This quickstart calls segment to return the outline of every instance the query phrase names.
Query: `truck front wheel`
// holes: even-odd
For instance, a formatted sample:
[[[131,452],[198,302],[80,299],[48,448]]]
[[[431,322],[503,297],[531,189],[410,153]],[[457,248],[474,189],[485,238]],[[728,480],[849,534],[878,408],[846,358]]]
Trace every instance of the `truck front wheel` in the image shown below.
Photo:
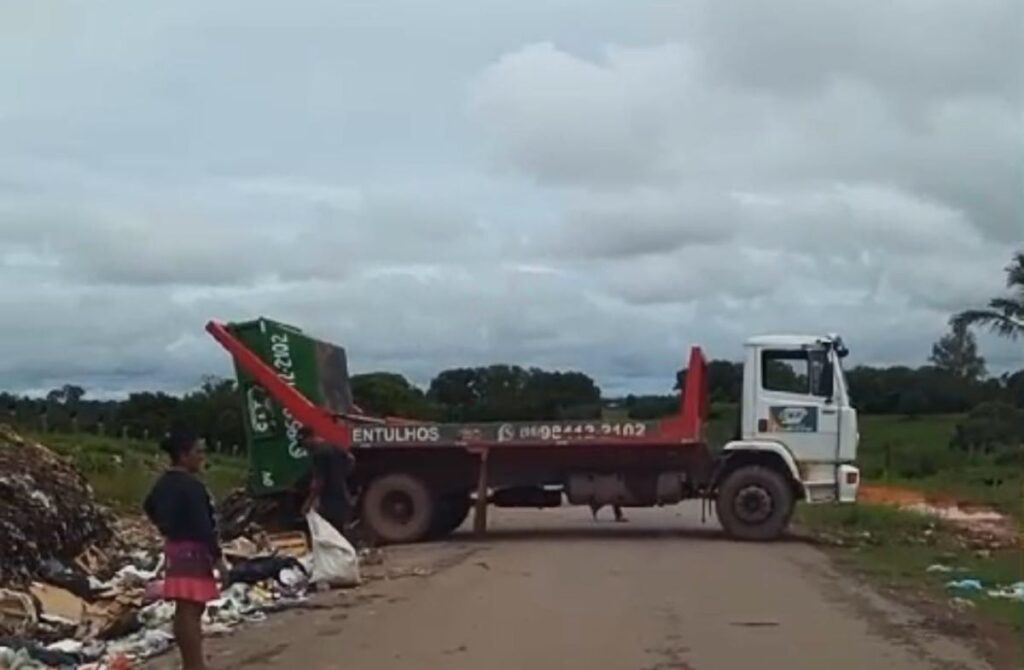
[[[741,540],[767,541],[778,538],[788,525],[794,506],[793,492],[784,477],[774,470],[760,466],[751,465],[738,468],[727,476],[719,488],[716,500],[716,510],[721,523],[728,535]]]
[[[428,537],[435,514],[435,498],[426,483],[420,478],[404,473],[382,475],[370,482],[363,497],[362,516],[363,523],[374,538],[383,543],[406,543],[419,541]]]

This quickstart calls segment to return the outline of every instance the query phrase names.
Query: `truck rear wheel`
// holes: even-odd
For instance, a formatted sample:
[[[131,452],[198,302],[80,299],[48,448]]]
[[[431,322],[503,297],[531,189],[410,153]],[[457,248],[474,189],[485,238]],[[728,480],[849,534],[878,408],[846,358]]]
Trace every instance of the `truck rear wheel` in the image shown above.
[[[743,466],[729,474],[719,488],[716,500],[716,510],[721,523],[728,535],[741,540],[767,541],[778,538],[788,525],[794,506],[793,493],[785,478],[774,470],[760,466]]]
[[[368,531],[379,541],[385,543],[406,543],[419,541],[428,537],[435,514],[435,499],[426,483],[420,478],[405,473],[394,473],[379,477],[370,482],[363,496],[362,519]]]
[[[472,500],[468,493],[458,493],[442,496],[438,499],[435,509],[434,518],[430,532],[431,537],[440,538],[447,536],[460,527],[466,519],[472,506]]]

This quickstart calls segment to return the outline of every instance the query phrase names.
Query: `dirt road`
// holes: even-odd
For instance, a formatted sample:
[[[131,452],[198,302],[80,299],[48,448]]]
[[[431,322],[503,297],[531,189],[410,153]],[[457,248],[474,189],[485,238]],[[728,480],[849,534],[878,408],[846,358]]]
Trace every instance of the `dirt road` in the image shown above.
[[[492,520],[493,533],[486,541],[473,542],[466,534],[446,543],[390,549],[385,567],[392,575],[354,591],[324,595],[313,610],[287,612],[210,645],[213,670],[275,668],[349,668],[371,670],[547,670],[676,670],[757,669],[988,668],[986,663],[960,640],[924,632],[920,615],[869,592],[833,571],[827,558],[815,548],[795,541],[767,545],[732,543],[699,525],[697,507],[627,511],[630,523],[614,524],[607,509],[605,521],[595,524],[586,510],[499,512]],[[176,667],[172,656],[151,665],[161,670]]]

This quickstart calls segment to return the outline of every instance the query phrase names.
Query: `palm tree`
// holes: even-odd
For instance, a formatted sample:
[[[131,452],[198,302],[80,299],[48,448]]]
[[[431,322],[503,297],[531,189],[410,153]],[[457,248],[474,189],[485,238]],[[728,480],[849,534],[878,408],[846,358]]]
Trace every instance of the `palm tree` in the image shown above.
[[[969,309],[955,315],[950,321],[955,324],[988,326],[992,331],[1002,336],[1014,339],[1024,334],[1024,250],[1015,254],[1010,264],[1006,267],[1007,279],[1007,287],[1010,291],[1010,296],[995,298],[989,301],[987,309]]]

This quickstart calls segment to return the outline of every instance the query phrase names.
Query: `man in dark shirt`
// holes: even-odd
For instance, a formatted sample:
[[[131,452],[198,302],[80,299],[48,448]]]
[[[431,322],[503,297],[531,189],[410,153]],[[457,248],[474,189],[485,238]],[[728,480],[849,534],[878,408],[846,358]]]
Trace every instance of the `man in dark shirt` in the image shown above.
[[[308,428],[303,428],[299,435],[300,443],[310,456],[311,462],[311,480],[309,492],[303,508],[304,514],[313,508],[339,531],[343,533],[349,521],[353,505],[348,486],[348,479],[354,464],[354,459],[348,451],[317,439]]]

